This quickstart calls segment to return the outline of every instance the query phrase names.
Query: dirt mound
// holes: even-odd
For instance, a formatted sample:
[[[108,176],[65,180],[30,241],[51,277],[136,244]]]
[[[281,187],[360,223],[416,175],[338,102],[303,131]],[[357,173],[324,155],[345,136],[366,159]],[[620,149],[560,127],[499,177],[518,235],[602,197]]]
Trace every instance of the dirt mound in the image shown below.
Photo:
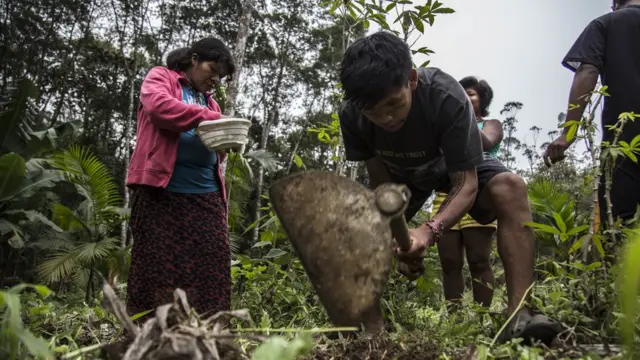
[[[366,338],[364,337],[351,340],[324,340],[320,341],[311,354],[303,358],[306,360],[327,360],[331,359],[362,360],[394,359],[401,360],[422,360],[439,359],[440,354],[435,345],[427,340],[403,338],[392,339],[387,335],[381,335],[374,338]]]

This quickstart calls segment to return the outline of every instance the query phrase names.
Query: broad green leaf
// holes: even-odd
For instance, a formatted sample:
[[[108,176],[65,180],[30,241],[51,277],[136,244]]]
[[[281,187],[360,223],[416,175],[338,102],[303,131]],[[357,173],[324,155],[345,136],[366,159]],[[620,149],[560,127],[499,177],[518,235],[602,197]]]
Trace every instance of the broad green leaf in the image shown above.
[[[295,154],[294,157],[294,161],[297,167],[300,168],[304,168],[306,167],[300,156],[297,154]]]
[[[11,91],[10,103],[6,104],[7,109],[0,115],[0,146],[4,146],[9,139],[17,137],[23,137],[24,131],[20,131],[22,126],[26,125],[25,113],[29,99],[36,99],[39,95],[37,86],[28,78],[22,78]]]
[[[571,126],[583,124],[582,123],[581,121],[573,120],[569,120],[571,121],[567,121],[559,125],[559,128],[565,128]],[[564,113],[559,114],[562,115],[564,115]],[[566,115],[565,116],[566,118]]]
[[[592,238],[594,245],[596,248],[600,256],[603,257],[605,256],[605,252],[601,241],[601,235],[597,234],[595,234]]]
[[[25,178],[26,170],[26,164],[24,159],[19,155],[13,153],[9,153],[0,157],[0,201],[6,201],[17,193],[20,189],[21,185]]]
[[[566,140],[569,142],[573,141],[573,140],[575,137],[578,129],[578,125],[571,125],[568,131],[566,136]]]
[[[589,225],[583,225],[570,229],[567,233],[567,235],[574,235],[579,233],[589,228]]]
[[[416,28],[420,33],[424,33],[424,25],[422,21],[417,15],[412,13],[411,15],[411,19],[413,23]]]
[[[18,329],[23,327],[23,323],[21,317],[21,311],[20,294],[9,291],[4,291],[0,292],[0,296],[2,299],[0,303],[6,307],[4,316],[8,316],[8,323],[10,328],[14,329]]]
[[[395,2],[391,2],[391,3],[387,5],[385,9],[385,13],[387,13],[395,8],[396,4]]]
[[[42,338],[36,337],[28,330],[24,328],[19,329],[13,329],[20,339],[21,343],[28,349],[29,353],[41,359],[54,359],[54,355],[50,351],[46,342]]]
[[[258,248],[263,247],[268,245],[272,245],[272,242],[268,241],[258,241],[260,242],[256,242],[252,247],[253,248]]]
[[[556,212],[554,212],[553,215],[554,218],[557,226],[560,231],[562,234],[566,233],[566,225],[564,221],[560,215]]]
[[[622,311],[625,316],[620,319],[621,330],[623,338],[630,349],[634,349],[635,343],[635,331],[636,327],[635,320],[639,314],[638,303],[638,297],[640,294],[639,283],[640,285],[640,236],[636,236],[628,244],[625,251],[623,251],[622,270],[617,281],[618,285],[618,292],[620,295],[620,300]]]
[[[280,249],[274,248],[273,247],[265,256],[265,258],[268,259],[278,258],[279,257],[287,254],[287,252]]]
[[[548,225],[532,222],[525,222],[524,225],[532,228],[537,229],[546,233],[559,235],[562,233],[556,228]]]
[[[455,13],[455,10],[450,8],[440,8],[432,10],[432,13],[437,14],[448,14]]]
[[[293,360],[298,359],[298,357],[307,353],[312,348],[314,343],[310,335],[306,333],[289,341],[284,337],[280,336],[272,336],[265,342],[256,349],[252,357],[252,360]]]
[[[43,214],[39,212],[32,210],[10,210],[5,212],[6,214],[11,215],[19,215],[24,217],[33,222],[40,222],[48,226],[52,229],[57,232],[62,232],[63,230],[51,221]]]

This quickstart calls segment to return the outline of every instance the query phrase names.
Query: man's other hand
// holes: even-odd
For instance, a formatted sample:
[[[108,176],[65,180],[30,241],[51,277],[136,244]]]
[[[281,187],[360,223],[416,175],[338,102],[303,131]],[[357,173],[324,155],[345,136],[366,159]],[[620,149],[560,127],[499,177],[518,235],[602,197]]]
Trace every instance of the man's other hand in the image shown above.
[[[430,228],[426,225],[423,225],[417,228],[408,230],[411,241],[411,247],[407,250],[402,250],[395,243],[395,252],[399,260],[404,262],[411,263],[420,261],[424,258],[426,250],[433,244],[433,234]]]
[[[422,260],[420,261],[409,264],[404,262],[398,262],[398,272],[406,277],[411,281],[415,280],[420,277],[425,270],[425,268]]]
[[[568,149],[570,145],[567,141],[565,135],[561,135],[548,145],[543,156],[545,164],[549,167],[553,164],[564,159],[566,150]]]

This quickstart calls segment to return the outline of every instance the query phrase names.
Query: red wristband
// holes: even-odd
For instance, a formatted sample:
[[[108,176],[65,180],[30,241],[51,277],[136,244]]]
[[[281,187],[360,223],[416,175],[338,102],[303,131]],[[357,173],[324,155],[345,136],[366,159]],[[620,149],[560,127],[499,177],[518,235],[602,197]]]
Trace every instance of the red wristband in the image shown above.
[[[431,229],[435,243],[438,243],[444,231],[442,222],[439,221],[435,219],[430,219],[432,220],[428,220],[425,224]]]

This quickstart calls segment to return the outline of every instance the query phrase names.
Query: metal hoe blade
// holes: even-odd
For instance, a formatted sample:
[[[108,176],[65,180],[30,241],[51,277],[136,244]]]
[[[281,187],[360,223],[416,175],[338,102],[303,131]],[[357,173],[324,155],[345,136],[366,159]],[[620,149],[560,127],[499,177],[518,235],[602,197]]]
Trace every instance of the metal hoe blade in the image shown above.
[[[376,332],[382,329],[382,318],[380,298],[386,286],[392,265],[392,237],[389,224],[391,219],[404,213],[410,194],[405,185],[383,184],[373,191],[349,179],[330,172],[311,171],[290,175],[273,184],[269,190],[271,203],[301,261],[304,268],[331,320],[337,326],[363,326],[367,332]]]

